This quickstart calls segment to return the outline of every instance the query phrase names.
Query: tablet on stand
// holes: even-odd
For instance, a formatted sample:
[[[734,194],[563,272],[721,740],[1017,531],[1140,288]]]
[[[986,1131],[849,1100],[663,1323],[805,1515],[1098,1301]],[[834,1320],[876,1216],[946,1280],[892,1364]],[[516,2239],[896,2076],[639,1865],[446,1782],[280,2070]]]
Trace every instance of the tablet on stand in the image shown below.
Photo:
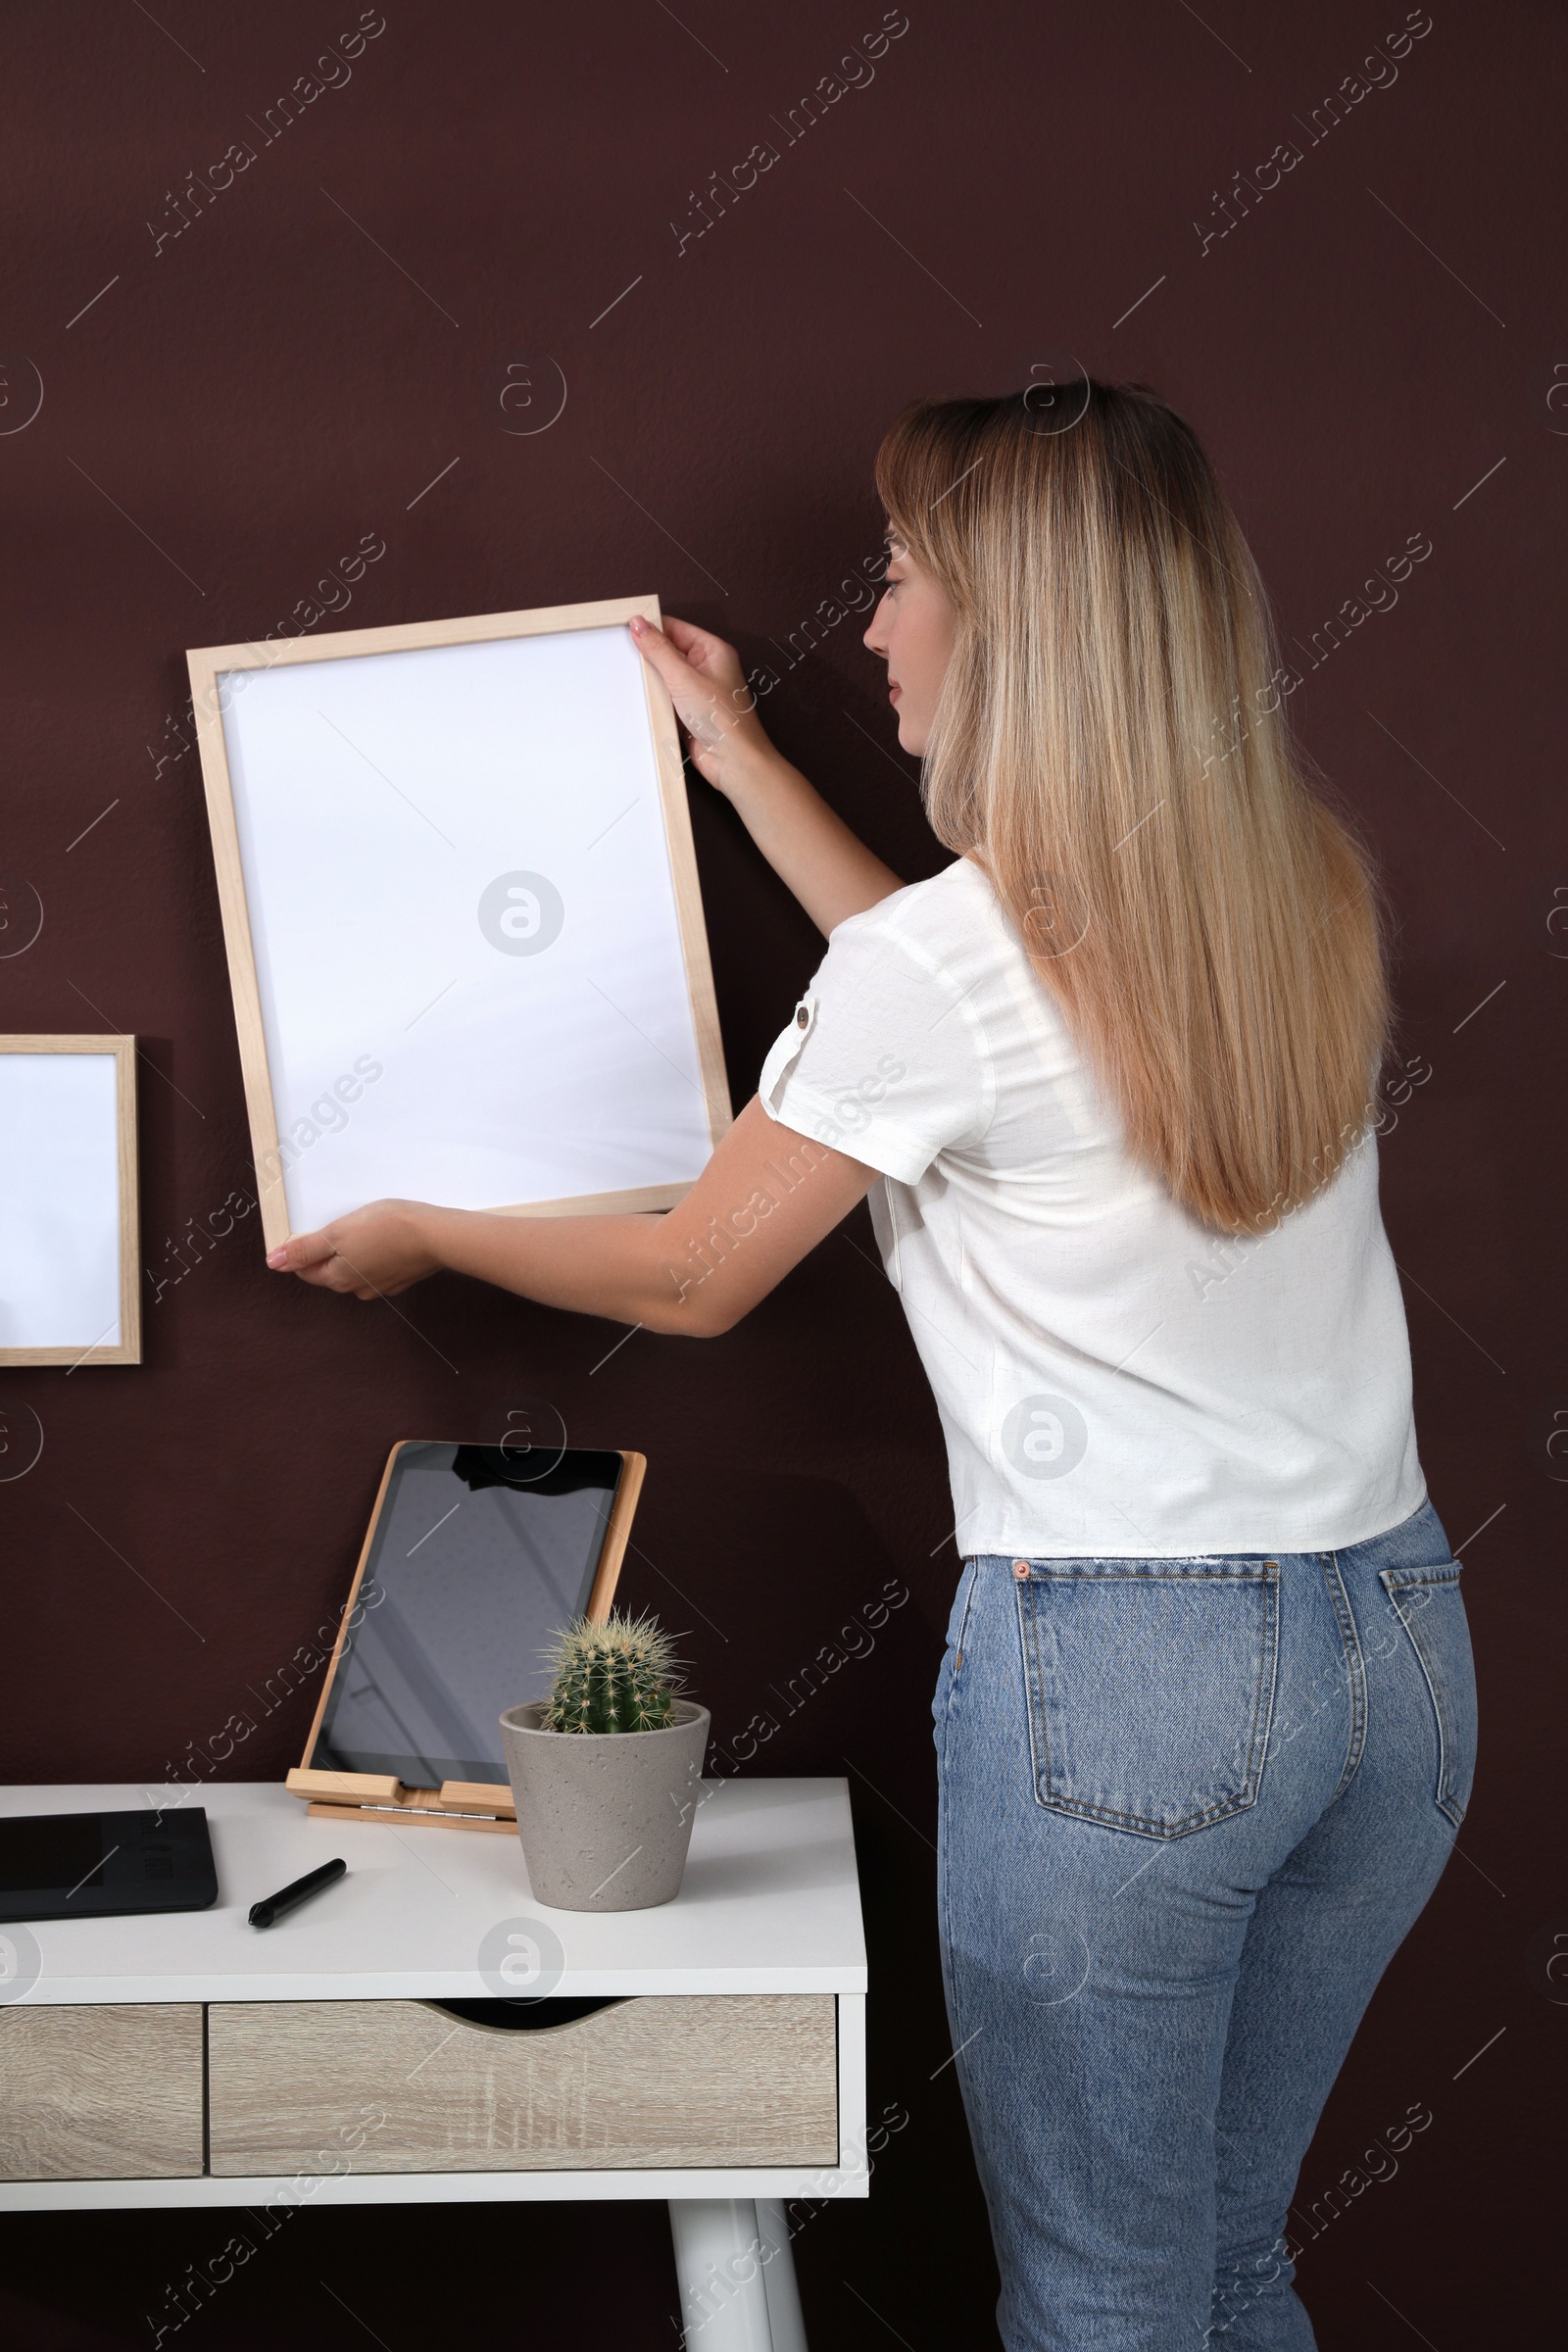
[[[286,1787],[309,1801],[310,1815],[339,1821],[396,1819],[511,1833],[516,1820],[498,1729],[502,1711],[548,1693],[550,1638],[576,1615],[603,1622],[610,1612],[647,1462],[635,1452],[403,1441],[389,1456],[302,1762],[288,1773]]]

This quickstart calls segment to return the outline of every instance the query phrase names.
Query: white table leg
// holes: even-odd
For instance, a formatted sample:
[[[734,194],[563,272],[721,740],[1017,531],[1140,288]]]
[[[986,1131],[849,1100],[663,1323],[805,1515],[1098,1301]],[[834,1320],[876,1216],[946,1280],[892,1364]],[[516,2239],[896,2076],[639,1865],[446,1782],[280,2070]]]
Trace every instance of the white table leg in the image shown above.
[[[669,2200],[669,2207],[686,2352],[808,2352],[786,2219],[780,2200]]]

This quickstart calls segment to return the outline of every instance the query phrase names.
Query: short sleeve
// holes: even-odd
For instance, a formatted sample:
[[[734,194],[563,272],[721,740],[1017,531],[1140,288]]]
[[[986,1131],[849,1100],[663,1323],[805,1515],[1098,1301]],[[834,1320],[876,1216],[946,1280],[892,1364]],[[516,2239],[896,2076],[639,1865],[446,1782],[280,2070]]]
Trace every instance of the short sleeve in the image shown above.
[[[914,1184],[942,1152],[979,1141],[994,1115],[995,1084],[983,1030],[958,983],[920,942],[899,934],[873,909],[835,928],[823,962],[763,1064],[758,1094],[770,1117],[904,1183]]]

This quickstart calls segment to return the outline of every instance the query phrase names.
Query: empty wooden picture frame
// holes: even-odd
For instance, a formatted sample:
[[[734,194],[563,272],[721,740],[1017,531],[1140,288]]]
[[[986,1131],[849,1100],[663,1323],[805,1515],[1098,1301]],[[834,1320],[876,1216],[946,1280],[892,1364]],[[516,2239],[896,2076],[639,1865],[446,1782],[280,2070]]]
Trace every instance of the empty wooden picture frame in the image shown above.
[[[669,1207],[683,1196],[731,1119],[674,714],[666,689],[641,658],[625,624],[634,613],[659,622],[655,596],[190,651],[190,671],[267,1249],[378,1197],[535,1214]]]
[[[126,1036],[20,1035],[0,1038],[0,1365],[133,1364],[140,1361],[135,1079],[135,1040]]]

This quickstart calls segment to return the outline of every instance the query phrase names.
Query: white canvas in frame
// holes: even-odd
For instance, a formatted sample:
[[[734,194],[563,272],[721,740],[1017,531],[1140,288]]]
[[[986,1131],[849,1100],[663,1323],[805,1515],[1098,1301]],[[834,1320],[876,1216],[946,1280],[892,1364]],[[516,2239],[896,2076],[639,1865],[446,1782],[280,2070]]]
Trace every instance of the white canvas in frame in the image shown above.
[[[122,1037],[37,1035],[0,1038],[0,1364],[125,1364],[140,1360],[133,1039]]]
[[[657,599],[639,599],[191,652],[190,664],[267,1246],[379,1197],[537,1213],[671,1206],[700,1171],[730,1118],[673,710],[623,625],[634,612],[658,620]]]

